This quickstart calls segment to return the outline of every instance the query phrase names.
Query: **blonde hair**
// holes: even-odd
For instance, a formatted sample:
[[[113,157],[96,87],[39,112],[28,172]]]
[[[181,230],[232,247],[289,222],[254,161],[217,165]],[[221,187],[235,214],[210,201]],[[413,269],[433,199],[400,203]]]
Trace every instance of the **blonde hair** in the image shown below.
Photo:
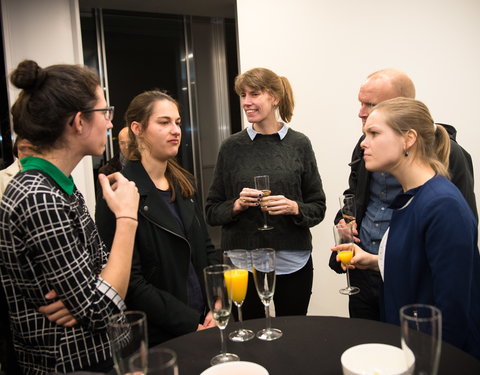
[[[254,68],[235,77],[235,92],[240,95],[244,92],[244,88],[247,86],[255,90],[267,92],[273,96],[279,101],[278,106],[279,114],[282,120],[286,122],[290,122],[293,115],[294,103],[293,92],[287,77],[279,76],[271,70],[264,68]]]
[[[385,117],[388,125],[396,132],[401,135],[410,130],[414,130],[417,134],[415,149],[416,156],[430,165],[436,173],[444,176],[449,177],[448,168],[449,164],[450,144],[449,136],[444,127],[435,125],[430,113],[425,104],[415,99],[399,97],[381,102],[375,106],[372,110],[381,112]]]
[[[178,102],[165,92],[158,90],[146,91],[136,96],[130,103],[125,114],[125,122],[129,129],[129,135],[132,145],[128,157],[131,160],[141,160],[141,154],[139,148],[138,137],[132,132],[130,125],[135,121],[141,124],[141,132],[140,137],[147,128],[149,119],[152,114],[155,103],[162,100],[167,100],[175,104],[179,108]],[[171,188],[172,201],[175,201],[175,191],[174,186],[178,185],[180,192],[183,197],[192,197],[195,193],[195,188],[193,183],[194,179],[193,175],[188,171],[181,167],[173,157],[167,161],[165,176]],[[152,146],[144,141],[147,148]]]

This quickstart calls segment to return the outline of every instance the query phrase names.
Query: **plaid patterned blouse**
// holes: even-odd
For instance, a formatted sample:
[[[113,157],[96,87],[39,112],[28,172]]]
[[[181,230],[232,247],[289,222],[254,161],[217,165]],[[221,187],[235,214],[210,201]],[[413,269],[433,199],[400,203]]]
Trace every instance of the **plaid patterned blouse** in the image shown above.
[[[28,170],[17,175],[10,183],[0,204],[0,277],[7,299],[15,348],[19,364],[26,374],[45,374],[49,372],[72,372],[109,360],[111,356],[106,331],[108,316],[126,309],[123,301],[114,289],[99,276],[108,256],[81,194],[74,186],[72,179],[69,190],[67,177],[58,170],[51,172],[52,164],[37,158],[42,163],[50,164],[49,168],[38,170]],[[39,307],[52,302],[45,299],[44,295],[53,288],[79,323],[75,327],[67,328],[52,323],[42,314],[37,311]]]

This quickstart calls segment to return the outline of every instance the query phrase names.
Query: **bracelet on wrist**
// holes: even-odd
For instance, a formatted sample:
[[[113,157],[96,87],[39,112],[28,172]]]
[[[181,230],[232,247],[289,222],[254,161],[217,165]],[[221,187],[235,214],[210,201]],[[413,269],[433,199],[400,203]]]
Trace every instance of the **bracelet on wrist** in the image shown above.
[[[119,216],[115,218],[117,219],[115,220],[122,219],[128,219],[132,220],[136,222],[138,222],[138,220],[136,218],[128,216]]]

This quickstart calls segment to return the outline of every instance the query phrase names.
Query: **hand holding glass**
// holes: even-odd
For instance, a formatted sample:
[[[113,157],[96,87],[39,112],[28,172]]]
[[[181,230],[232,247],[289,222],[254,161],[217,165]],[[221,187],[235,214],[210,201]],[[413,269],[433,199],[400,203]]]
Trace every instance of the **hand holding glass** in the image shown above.
[[[283,334],[281,330],[275,328],[271,328],[271,321],[270,317],[269,306],[274,295],[276,278],[275,267],[275,249],[263,248],[265,249],[256,249],[251,251],[252,259],[252,267],[256,289],[261,300],[265,307],[266,321],[266,328],[258,332],[256,336],[261,340],[270,341],[280,338]]]
[[[231,285],[227,288],[227,284],[231,282],[225,277],[225,273],[231,270],[230,266],[224,264],[208,266],[204,270],[205,286],[208,305],[215,321],[220,330],[221,342],[221,353],[213,357],[210,362],[212,366],[220,363],[239,360],[238,356],[231,353],[227,353],[226,348],[226,344],[223,332],[227,325],[230,317],[232,301],[229,290],[231,290]]]
[[[109,337],[114,363],[115,369],[118,375],[122,375],[135,372],[130,367],[130,360],[133,356],[138,355],[146,357],[148,349],[147,332],[147,328],[146,313],[139,311],[126,311],[128,312],[116,314],[110,317],[107,328],[107,332]]]
[[[231,332],[228,337],[231,341],[244,342],[253,339],[254,335],[253,331],[242,328],[243,323],[241,307],[245,299],[248,286],[248,272],[251,268],[251,261],[248,251],[240,249],[235,250],[228,250],[223,252],[224,263],[230,266],[232,269],[225,272],[225,277],[227,281],[227,289],[230,285],[231,289],[230,293],[234,303],[237,307],[240,325],[240,329]]]
[[[254,177],[255,189],[263,191],[262,192],[264,197],[268,197],[271,193],[269,181],[269,176],[267,175],[264,175],[260,176],[256,176]],[[267,212],[262,210],[263,215],[264,219],[264,223],[263,226],[258,228],[258,230],[269,230],[273,229],[273,227],[268,225],[267,222]]]
[[[353,256],[353,249],[354,243],[352,226],[348,224],[338,224],[333,227],[334,238],[335,240],[335,246],[343,244],[351,244],[344,250],[338,250],[337,255],[339,259],[346,267],[347,283],[347,287],[339,290],[340,294],[351,295],[356,294],[360,292],[360,289],[357,287],[352,287],[350,284],[349,271],[348,267]]]

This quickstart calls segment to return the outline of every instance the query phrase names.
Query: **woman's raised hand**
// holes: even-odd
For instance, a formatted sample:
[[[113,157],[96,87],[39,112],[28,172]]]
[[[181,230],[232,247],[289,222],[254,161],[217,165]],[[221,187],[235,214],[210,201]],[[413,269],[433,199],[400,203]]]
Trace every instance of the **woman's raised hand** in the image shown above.
[[[110,209],[115,215],[117,217],[129,217],[133,219],[137,219],[138,206],[139,202],[139,195],[138,190],[134,182],[127,179],[119,172],[117,172],[106,176],[100,173],[99,179],[102,189],[103,197],[106,201]]]

